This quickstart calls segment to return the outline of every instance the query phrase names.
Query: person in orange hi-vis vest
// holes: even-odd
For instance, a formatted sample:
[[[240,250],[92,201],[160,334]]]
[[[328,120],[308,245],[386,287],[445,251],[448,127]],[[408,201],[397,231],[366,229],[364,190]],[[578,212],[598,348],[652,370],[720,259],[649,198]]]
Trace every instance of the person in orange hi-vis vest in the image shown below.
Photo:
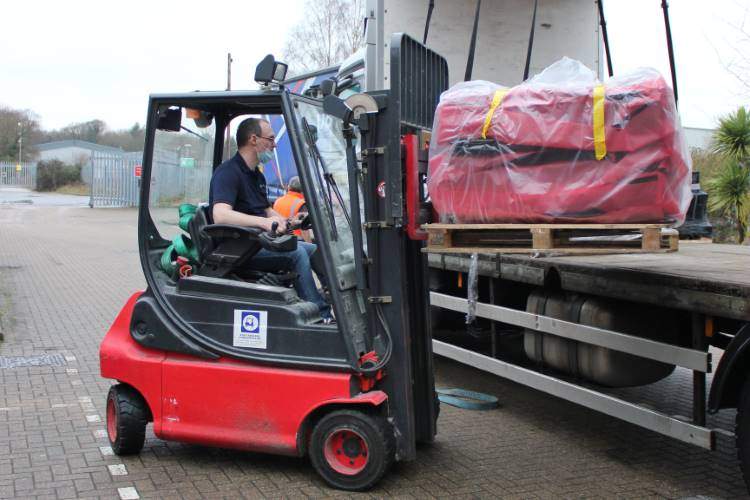
[[[296,219],[300,213],[307,212],[307,209],[304,196],[302,192],[301,182],[298,176],[294,176],[289,181],[286,194],[275,201],[273,209],[288,220]],[[308,230],[295,229],[293,233],[307,242],[311,242],[311,236]]]
[[[300,219],[301,214],[306,214],[308,211],[302,191],[301,183],[298,176],[294,176],[289,181],[286,194],[275,201],[273,209],[289,221],[296,219]],[[325,291],[328,286],[327,280],[325,276],[324,265],[321,259],[321,254],[317,251],[311,258],[311,265]],[[292,233],[309,243],[312,243],[313,237],[310,230],[295,229]]]

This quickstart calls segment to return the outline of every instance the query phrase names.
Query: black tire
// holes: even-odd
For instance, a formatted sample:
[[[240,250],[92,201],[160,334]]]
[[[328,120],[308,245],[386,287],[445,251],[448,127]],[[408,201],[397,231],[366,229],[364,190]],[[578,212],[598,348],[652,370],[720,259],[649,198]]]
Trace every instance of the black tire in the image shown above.
[[[145,441],[145,431],[149,416],[149,410],[143,397],[133,387],[123,384],[118,384],[110,388],[107,399],[107,431],[109,440],[114,453],[118,455],[127,455],[140,453]]]
[[[395,453],[395,437],[391,426],[385,418],[354,410],[339,410],[326,415],[315,425],[311,437],[309,452],[311,461],[318,474],[330,485],[336,488],[349,491],[360,491],[369,489],[381,479],[391,466]]]

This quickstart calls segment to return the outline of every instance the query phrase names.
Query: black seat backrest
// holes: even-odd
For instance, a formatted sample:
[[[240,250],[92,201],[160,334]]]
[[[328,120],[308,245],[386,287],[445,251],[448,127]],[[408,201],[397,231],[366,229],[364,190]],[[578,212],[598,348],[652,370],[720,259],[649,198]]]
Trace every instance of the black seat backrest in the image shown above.
[[[188,231],[199,256],[199,262],[202,263],[206,254],[210,252],[214,249],[214,243],[211,237],[204,232],[204,228],[210,224],[210,219],[208,211],[211,208],[207,205],[199,205],[195,214],[188,224]]]

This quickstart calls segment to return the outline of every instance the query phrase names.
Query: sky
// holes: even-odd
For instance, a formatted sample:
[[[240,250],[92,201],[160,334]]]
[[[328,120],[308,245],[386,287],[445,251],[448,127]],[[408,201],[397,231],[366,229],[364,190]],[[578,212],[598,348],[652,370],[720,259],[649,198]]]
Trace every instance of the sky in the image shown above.
[[[224,89],[226,85],[226,52],[233,53],[233,89],[254,88],[252,78],[255,66],[268,52],[280,56],[288,30],[303,17],[304,0],[253,0],[241,3],[222,0],[205,1],[135,0],[119,3],[81,0],[53,1],[29,0],[3,3],[3,27],[0,31],[0,105],[33,110],[39,117],[43,128],[49,129],[93,119],[103,119],[113,130],[144,122],[149,93]],[[712,128],[719,116],[750,102],[750,94],[725,67],[742,53],[750,60],[750,40],[741,36],[739,29],[750,5],[749,0],[671,0],[670,12],[676,57],[681,117],[684,126]],[[669,79],[669,69],[660,0],[605,0],[615,74],[640,66],[656,67]],[[745,31],[750,34],[750,18]]]

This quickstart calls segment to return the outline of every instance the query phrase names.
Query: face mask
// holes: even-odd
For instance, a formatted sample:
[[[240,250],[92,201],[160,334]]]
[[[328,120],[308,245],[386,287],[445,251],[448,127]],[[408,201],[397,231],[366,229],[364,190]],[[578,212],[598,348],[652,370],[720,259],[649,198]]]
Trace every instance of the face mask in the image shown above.
[[[274,159],[274,157],[273,153],[269,150],[264,150],[266,151],[259,152],[257,156],[258,156],[258,159],[261,164],[266,164],[270,162]]]

